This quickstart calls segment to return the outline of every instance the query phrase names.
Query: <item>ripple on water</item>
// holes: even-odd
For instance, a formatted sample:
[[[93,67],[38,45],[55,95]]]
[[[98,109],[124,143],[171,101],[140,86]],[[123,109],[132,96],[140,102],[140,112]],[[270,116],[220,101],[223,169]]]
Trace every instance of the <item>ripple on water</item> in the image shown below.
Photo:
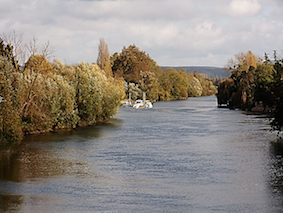
[[[165,102],[157,102],[152,109],[135,110],[131,108],[120,108],[115,118],[108,123],[75,130],[28,137],[26,141],[12,149],[0,152],[0,211],[5,212],[119,212],[269,212],[281,212],[282,208],[283,188],[282,190],[283,174],[282,152],[279,145],[271,142],[276,138],[273,133],[269,132],[268,119],[261,116],[244,114],[240,111],[216,108],[216,97],[200,97],[183,101]]]

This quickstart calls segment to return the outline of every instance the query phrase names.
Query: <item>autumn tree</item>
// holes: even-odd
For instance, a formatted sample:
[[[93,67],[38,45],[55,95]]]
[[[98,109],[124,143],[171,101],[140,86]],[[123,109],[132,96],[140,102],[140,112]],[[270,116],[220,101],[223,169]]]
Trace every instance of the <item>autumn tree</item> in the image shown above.
[[[51,53],[48,49],[49,43],[40,52],[36,45],[36,38],[29,43],[28,49],[31,56],[23,68],[18,69],[16,64],[13,47],[5,44],[1,38],[0,43],[0,144],[10,142],[20,141],[24,133],[25,134],[44,132],[64,128],[73,128],[79,125],[87,125],[107,120],[117,112],[121,100],[124,96],[123,80],[106,75],[105,71],[100,69],[97,64],[90,65],[86,63],[81,63],[75,66],[68,66],[56,59],[52,64],[47,59]]]
[[[226,66],[226,69],[230,71],[234,76],[238,77],[243,71],[248,72],[251,66],[252,68],[253,66],[254,70],[257,68],[257,64],[262,62],[260,57],[253,56],[255,55],[250,51],[246,52],[248,53],[244,53],[242,52],[234,55],[234,58],[232,58],[228,59],[228,62]]]
[[[253,55],[251,51],[246,54],[238,54],[236,58],[237,63],[232,70],[231,75],[229,79],[223,82],[221,82],[218,88],[218,93],[219,105],[226,101],[230,107],[235,107],[250,110],[252,110],[254,106],[263,106],[263,110],[273,109],[280,97],[280,92],[278,93],[280,86],[281,79],[283,71],[282,67],[281,62],[274,57],[274,62],[268,58],[268,54],[265,54],[265,61],[263,62],[259,59]],[[229,86],[229,92],[227,90]]]
[[[142,77],[140,74],[140,71],[145,72],[150,72],[148,71],[155,73],[155,74],[161,70],[154,60],[152,60],[148,54],[143,51],[139,50],[139,48],[134,45],[130,45],[128,48],[124,47],[121,52],[122,53],[114,53],[112,57],[111,56],[111,61],[113,73],[115,73],[122,77],[128,82],[133,82],[138,84]]]
[[[13,88],[12,83],[14,76],[13,76],[16,71],[14,66],[9,59],[9,57],[0,56],[0,144],[10,142],[19,142],[22,138],[22,131],[20,125],[20,118],[17,106],[13,103],[17,93],[17,88]]]
[[[15,56],[14,55],[13,51],[14,47],[9,44],[5,45],[4,42],[4,41],[1,37],[0,39],[0,56],[2,56],[12,64],[17,71],[18,69],[18,63]]]
[[[240,53],[235,55],[235,59],[231,59],[228,61],[228,65],[231,72],[230,78],[232,78],[234,82],[234,85],[231,92],[230,91],[231,96],[229,102],[232,107],[238,107],[244,109],[250,109],[254,106],[256,101],[255,99],[257,80],[256,75],[257,71],[257,67],[261,62],[260,58],[254,56],[252,52],[250,51],[246,53]],[[220,84],[220,90],[222,87]],[[224,83],[226,82],[222,82],[222,84]]]
[[[39,73],[46,76],[47,75],[54,72],[51,65],[46,58],[42,55],[31,55],[29,59],[25,64],[25,69],[28,69],[34,71],[35,73]]]
[[[144,51],[140,51],[139,48],[134,45],[130,45],[128,48],[124,47],[121,53],[114,53],[111,59],[112,69],[114,74],[123,78],[126,82],[131,83],[138,84],[138,87],[142,89],[143,91],[147,93],[147,97],[152,100],[156,100],[158,97],[158,77],[161,75],[162,71],[155,61],[146,53]]]
[[[100,43],[98,49],[99,50],[97,60],[97,64],[101,69],[105,71],[105,72],[108,77],[113,75],[111,66],[110,61],[110,57],[109,53],[108,46],[105,41],[104,39],[100,39]]]

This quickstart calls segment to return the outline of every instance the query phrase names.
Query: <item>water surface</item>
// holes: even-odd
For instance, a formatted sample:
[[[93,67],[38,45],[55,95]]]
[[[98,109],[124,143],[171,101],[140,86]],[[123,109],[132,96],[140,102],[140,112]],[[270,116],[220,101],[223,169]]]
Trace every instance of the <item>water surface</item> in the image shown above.
[[[136,110],[132,108],[120,108],[118,114],[106,124],[77,129],[72,131],[62,131],[40,135],[26,137],[22,144],[9,147],[5,147],[0,150],[0,212],[13,212],[17,213],[40,212],[174,212],[283,212],[283,169],[282,146],[276,142],[276,134],[270,132],[267,117],[256,115],[248,115],[244,112],[217,108],[216,97],[200,97],[183,101],[163,102],[155,103],[154,108]]]

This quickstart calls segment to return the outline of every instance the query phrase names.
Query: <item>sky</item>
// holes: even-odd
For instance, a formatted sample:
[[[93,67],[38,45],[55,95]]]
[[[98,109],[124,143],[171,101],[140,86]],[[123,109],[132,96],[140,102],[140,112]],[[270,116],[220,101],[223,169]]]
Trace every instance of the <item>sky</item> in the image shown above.
[[[161,66],[213,66],[222,67],[226,65],[228,60],[238,53],[251,51],[257,56],[262,57],[266,51],[272,57],[273,50],[277,50],[279,56],[283,54],[283,0],[277,0],[47,0],[0,0],[0,34],[10,35],[14,30],[18,35],[22,34],[25,41],[29,42],[33,37],[37,38],[39,46],[49,41],[50,45],[56,49],[54,56],[67,64],[76,64],[84,61],[88,63],[96,62],[98,51],[99,42],[102,37],[108,45],[110,55],[116,52],[121,52],[122,48],[134,44],[141,50],[145,52]]]

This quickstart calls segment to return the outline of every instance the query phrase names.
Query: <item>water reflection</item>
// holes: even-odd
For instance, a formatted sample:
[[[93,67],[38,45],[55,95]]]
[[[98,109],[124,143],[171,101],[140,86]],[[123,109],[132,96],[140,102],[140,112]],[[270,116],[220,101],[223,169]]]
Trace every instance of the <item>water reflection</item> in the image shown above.
[[[120,212],[265,212],[279,212],[283,209],[280,202],[283,197],[282,181],[283,173],[282,166],[283,146],[270,142],[271,133],[267,129],[266,119],[251,115],[246,115],[239,111],[234,111],[226,109],[217,109],[215,97],[208,97],[186,101],[166,102],[156,103],[153,109],[135,110],[131,108],[121,108],[116,118],[106,124],[66,131],[26,137],[23,143],[0,150],[0,212]]]
[[[23,182],[40,178],[44,178],[52,176],[67,175],[86,175],[88,164],[81,159],[80,161],[73,161],[72,157],[77,155],[78,146],[77,142],[82,142],[87,141],[93,138],[98,138],[103,136],[101,130],[102,126],[109,128],[112,128],[116,125],[112,123],[108,124],[76,129],[72,131],[64,130],[54,133],[50,133],[39,135],[26,136],[25,140],[21,144],[11,145],[0,150],[0,180],[4,181]],[[70,146],[66,146],[66,143],[73,143],[74,147]],[[56,142],[56,146],[51,144]]]
[[[72,177],[76,178],[89,176],[89,163],[85,161],[84,157],[78,157],[78,150],[81,149],[82,153],[86,153],[87,147],[84,147],[84,142],[94,138],[98,138],[103,136],[101,130],[102,126],[106,126],[108,128],[112,128],[113,124],[107,125],[109,124],[76,129],[72,131],[63,130],[55,133],[50,133],[38,135],[27,136],[21,144],[10,145],[5,147],[1,147],[0,152],[0,212],[18,212],[21,208],[22,202],[33,202],[38,204],[39,198],[43,201],[41,196],[32,196],[38,189],[38,194],[50,190],[50,186],[42,183],[46,182],[43,180],[50,180],[54,178],[67,177]],[[37,182],[41,184],[37,188],[32,184]],[[45,198],[43,202],[48,202]]]
[[[37,142],[35,143],[42,142],[63,142],[70,141],[83,142],[89,139],[94,138],[98,138],[103,136],[99,128],[99,127],[94,126],[90,126],[88,127],[75,129],[69,130],[61,130],[54,132],[44,134],[36,135],[26,136],[23,142]]]
[[[49,149],[44,149],[39,146],[30,146],[28,144],[17,147],[17,150],[9,150],[8,153],[3,154],[0,158],[0,180],[6,181],[21,182],[26,182],[31,180],[35,180],[39,178],[44,178],[52,176],[65,175],[83,174],[84,172],[79,168],[88,166],[83,161],[79,162],[73,162],[67,158],[61,158],[64,156],[59,156],[55,150]],[[67,155],[72,155],[73,150],[64,149],[64,153]]]
[[[23,196],[19,195],[6,195],[0,194],[0,212],[18,212],[21,208],[21,206],[23,202]]]
[[[88,142],[94,138],[107,137],[107,129],[112,129],[117,127],[122,121],[115,119],[110,123],[76,129],[71,131],[67,130],[63,130],[53,133],[49,133],[37,135],[26,136],[23,142],[20,144],[11,145],[6,147],[1,147],[0,152],[0,180],[4,181],[23,182],[54,176],[67,175],[77,175],[82,176],[87,175],[88,167],[88,163],[85,162],[82,155],[81,159],[78,155],[80,149],[82,154],[86,154],[88,149],[88,143],[84,144],[83,142]],[[102,133],[101,129],[105,131]]]
[[[272,192],[275,193],[279,193],[283,195],[283,143],[280,141],[274,141],[270,143],[270,157],[271,157],[268,174],[269,174],[269,183],[272,189]]]

